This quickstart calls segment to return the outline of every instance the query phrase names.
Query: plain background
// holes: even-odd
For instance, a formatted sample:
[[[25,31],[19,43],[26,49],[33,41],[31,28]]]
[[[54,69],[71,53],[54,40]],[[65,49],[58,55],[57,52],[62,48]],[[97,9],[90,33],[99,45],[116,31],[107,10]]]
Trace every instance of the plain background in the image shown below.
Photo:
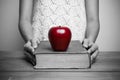
[[[120,0],[99,0],[100,2],[100,24],[101,26],[99,35],[97,39],[97,44],[99,45],[100,49],[100,51],[120,51],[120,31],[119,33],[120,29]],[[19,7],[19,0],[0,0],[0,50],[14,51],[23,50],[24,41],[23,40],[21,36],[20,35],[18,28]]]

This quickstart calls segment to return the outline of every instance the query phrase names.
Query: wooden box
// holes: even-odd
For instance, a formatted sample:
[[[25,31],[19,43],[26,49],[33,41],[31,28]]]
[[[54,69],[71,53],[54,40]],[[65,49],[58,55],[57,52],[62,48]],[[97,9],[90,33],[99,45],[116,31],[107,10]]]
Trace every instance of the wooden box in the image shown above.
[[[53,51],[49,42],[50,41],[42,41],[39,46],[36,50],[35,52],[36,60],[36,66],[35,64],[34,68],[90,68],[91,66],[91,61],[90,56],[84,48],[83,48],[81,43],[79,42],[81,41],[71,41],[70,46],[69,44],[68,50],[63,52]]]

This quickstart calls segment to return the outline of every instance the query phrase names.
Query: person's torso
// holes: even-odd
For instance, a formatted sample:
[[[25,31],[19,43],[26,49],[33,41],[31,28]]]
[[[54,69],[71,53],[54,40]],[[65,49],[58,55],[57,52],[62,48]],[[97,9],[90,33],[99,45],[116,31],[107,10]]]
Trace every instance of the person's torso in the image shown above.
[[[86,16],[85,11],[84,0],[34,0],[33,15],[33,21],[32,25],[34,29],[34,35],[35,37],[39,37],[42,40],[48,40],[48,32],[51,27],[58,26],[66,26],[70,28],[72,33],[72,40],[78,40],[82,41],[84,37],[85,33],[86,25]]]

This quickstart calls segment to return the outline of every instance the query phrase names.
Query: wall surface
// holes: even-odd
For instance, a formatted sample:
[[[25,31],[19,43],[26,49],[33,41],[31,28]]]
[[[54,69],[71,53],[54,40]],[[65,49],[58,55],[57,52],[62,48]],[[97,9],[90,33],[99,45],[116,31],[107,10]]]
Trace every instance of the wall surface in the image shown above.
[[[101,29],[97,40],[97,44],[99,45],[101,51],[120,51],[120,36],[119,32],[120,28],[120,0],[99,0],[100,2],[100,19]],[[19,33],[18,28],[18,18],[19,4],[19,0],[0,0],[0,50],[8,50],[13,51],[13,50],[17,51],[18,50],[22,50],[23,48],[24,41],[22,39]]]
[[[0,50],[8,50],[12,51],[15,50],[22,50],[23,44],[24,44],[22,39],[19,33],[18,28],[18,20],[19,4],[19,0],[0,0]]]
[[[100,2],[100,20],[101,28],[99,36],[97,40],[98,45],[100,46],[100,50],[105,51],[120,51],[120,0],[99,0]]]

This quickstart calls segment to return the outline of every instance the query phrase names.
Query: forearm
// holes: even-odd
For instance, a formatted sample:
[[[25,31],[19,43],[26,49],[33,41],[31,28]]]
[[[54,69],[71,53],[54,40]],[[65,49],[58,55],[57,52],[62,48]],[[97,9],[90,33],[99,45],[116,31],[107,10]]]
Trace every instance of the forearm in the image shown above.
[[[99,0],[85,0],[86,3],[85,4],[86,13],[87,25],[86,33],[85,38],[87,38],[93,42],[95,42],[98,35],[100,26],[99,21]]]
[[[19,24],[19,30],[22,36],[25,41],[26,42],[32,39],[33,35],[32,27],[30,22],[26,21],[21,21]]]
[[[33,4],[33,0],[20,0],[19,3],[20,3],[19,6],[19,30],[22,36],[25,41],[26,42],[32,39],[32,33],[33,35],[32,30],[31,22],[32,12]]]
[[[92,20],[87,22],[87,26],[85,38],[86,38],[94,42],[95,42],[99,32],[100,27],[99,20]]]

